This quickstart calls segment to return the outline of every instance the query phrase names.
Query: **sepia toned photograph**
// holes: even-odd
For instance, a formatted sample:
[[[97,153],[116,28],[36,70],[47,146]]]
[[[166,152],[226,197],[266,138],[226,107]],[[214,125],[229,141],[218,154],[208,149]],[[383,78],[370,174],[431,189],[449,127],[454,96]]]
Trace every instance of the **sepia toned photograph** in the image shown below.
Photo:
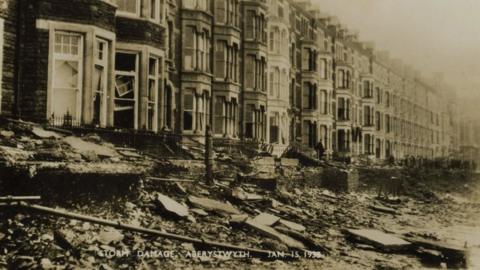
[[[0,270],[160,269],[366,269],[383,270],[406,269],[480,269],[480,99],[480,0],[0,0]]]

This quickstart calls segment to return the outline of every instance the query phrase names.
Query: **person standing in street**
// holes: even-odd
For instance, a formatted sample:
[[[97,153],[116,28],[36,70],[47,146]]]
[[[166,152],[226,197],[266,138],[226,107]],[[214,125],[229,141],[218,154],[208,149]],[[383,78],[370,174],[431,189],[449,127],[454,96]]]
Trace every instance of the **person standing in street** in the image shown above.
[[[321,141],[319,141],[316,146],[315,148],[316,148],[317,153],[317,157],[319,160],[323,159],[323,154],[324,156],[325,149]]]

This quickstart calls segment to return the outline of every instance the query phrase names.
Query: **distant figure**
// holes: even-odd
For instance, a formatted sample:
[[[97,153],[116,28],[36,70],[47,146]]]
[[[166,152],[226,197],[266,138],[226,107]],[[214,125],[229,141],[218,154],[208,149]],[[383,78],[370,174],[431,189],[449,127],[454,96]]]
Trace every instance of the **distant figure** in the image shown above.
[[[317,152],[317,157],[320,161],[322,159],[325,151],[325,149],[321,141],[319,141],[316,146],[315,148]]]

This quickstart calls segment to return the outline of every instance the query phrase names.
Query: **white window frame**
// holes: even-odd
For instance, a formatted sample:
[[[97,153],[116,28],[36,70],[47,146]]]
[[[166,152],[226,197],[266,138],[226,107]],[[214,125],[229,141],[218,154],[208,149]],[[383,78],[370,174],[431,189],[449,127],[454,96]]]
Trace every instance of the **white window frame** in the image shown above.
[[[83,90],[84,59],[83,53],[85,48],[84,47],[84,36],[82,33],[60,30],[55,30],[53,33],[53,49],[52,54],[53,58],[51,64],[52,62],[52,76],[51,87],[52,91],[50,107],[50,111],[53,115],[55,104],[55,75],[55,65],[57,60],[62,61],[78,61],[78,82],[76,92],[76,105],[75,112],[71,112],[73,117],[75,117],[75,120],[81,122],[82,118],[82,106]],[[59,53],[55,52],[55,44],[56,34],[61,34],[75,36],[79,36],[79,44],[77,56]]]
[[[108,79],[109,73],[108,71],[109,67],[109,62],[111,50],[110,45],[108,41],[100,37],[96,37],[94,43],[95,41],[94,53],[95,57],[94,58],[94,67],[98,65],[103,67],[103,82],[102,80],[103,88],[103,92],[99,92],[101,96],[101,101],[102,101],[100,109],[101,109],[100,116],[100,126],[105,127],[107,123],[107,115],[108,93],[108,85],[109,77]],[[103,52],[103,59],[99,59],[98,56],[99,51],[97,44],[101,43],[105,45]],[[94,93],[98,92],[94,85],[93,91]],[[93,98],[92,101],[93,103]]]
[[[117,49],[114,53],[133,54],[136,56],[135,64],[136,66],[135,71],[131,72],[125,71],[114,70],[115,76],[115,82],[116,80],[117,75],[126,76],[130,76],[134,77],[135,82],[134,89],[134,130],[138,129],[138,120],[139,88],[139,81],[140,77],[139,74],[140,70],[140,66],[141,52],[137,51],[119,50]],[[118,98],[114,95],[116,94],[114,91],[113,97],[114,101],[117,100],[124,100],[126,99]],[[115,117],[115,103],[114,105],[113,112],[113,117]],[[116,91],[116,89],[113,90]]]
[[[147,114],[145,119],[148,121],[149,116],[148,115],[148,106],[153,105],[154,111],[153,122],[151,131],[158,132],[159,126],[159,109],[160,95],[162,94],[163,90],[162,84],[163,80],[163,57],[155,54],[150,54],[148,60],[155,59],[156,63],[156,71],[154,75],[150,74],[150,70],[148,70],[148,74],[147,87],[151,79],[155,81],[155,92],[154,94],[155,96],[153,104],[150,100],[147,100],[147,110],[146,114]],[[150,64],[149,67],[150,69]]]

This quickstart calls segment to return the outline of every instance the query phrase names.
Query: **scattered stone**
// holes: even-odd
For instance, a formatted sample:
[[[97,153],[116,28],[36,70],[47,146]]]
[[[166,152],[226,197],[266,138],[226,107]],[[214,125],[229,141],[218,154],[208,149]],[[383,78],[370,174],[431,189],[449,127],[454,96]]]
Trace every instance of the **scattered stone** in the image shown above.
[[[244,201],[255,201],[262,200],[263,198],[263,196],[257,194],[251,193],[249,193],[245,191],[241,188],[239,187],[237,187],[232,190],[232,197]]]
[[[156,200],[158,203],[162,211],[168,212],[169,214],[173,214],[181,218],[185,218],[189,216],[189,211],[187,207],[177,202],[169,197],[159,193],[157,196]]]
[[[57,139],[62,138],[62,136],[56,132],[44,130],[43,128],[37,126],[33,126],[32,130],[31,132],[36,136],[42,139],[53,138]]]
[[[409,237],[405,239],[412,243],[412,246],[417,249],[421,248],[429,250],[435,250],[441,252],[447,263],[448,267],[455,268],[465,268],[467,261],[467,249],[453,244],[443,242],[433,241],[424,239]]]
[[[175,182],[173,186],[178,193],[182,195],[186,195],[187,194],[187,190],[184,187],[184,186],[177,182]]]
[[[282,158],[281,161],[281,166],[292,167],[298,167],[299,165],[300,164],[298,159]]]
[[[116,243],[122,241],[124,237],[124,235],[117,230],[113,228],[107,228],[101,232],[100,233],[97,238],[97,240],[101,243],[105,245],[109,245],[111,243]]]
[[[262,213],[258,215],[253,219],[253,222],[263,225],[267,226],[271,226],[278,222],[280,219],[280,218],[274,215],[266,213]]]
[[[384,251],[393,251],[404,250],[410,247],[410,243],[402,239],[390,234],[387,234],[378,230],[370,229],[362,229],[356,230],[350,229],[346,231],[347,235],[361,242],[372,245]]]
[[[385,213],[395,215],[397,214],[397,210],[393,209],[393,208],[377,205],[371,205],[370,208],[376,211]]]
[[[244,223],[249,217],[248,215],[244,214],[240,214],[238,215],[232,215],[231,214],[229,223],[232,225],[236,225]]]
[[[307,229],[302,225],[297,223],[282,219],[281,220],[280,218],[279,223],[285,226],[290,229],[301,232],[305,231]]]
[[[52,241],[54,240],[54,236],[50,234],[44,234],[39,238],[43,241]],[[1,239],[1,234],[0,236],[0,241]]]
[[[72,136],[68,136],[63,140],[67,143],[76,151],[83,154],[84,152],[93,151],[97,156],[109,158],[118,157],[118,153],[113,149],[102,145],[90,142],[85,141],[80,138]]]
[[[142,155],[141,155],[134,151],[120,150],[117,152],[120,153],[122,156],[130,158],[142,158]]]
[[[247,219],[245,222],[246,225],[251,228],[263,234],[280,241],[287,245],[290,248],[300,249],[304,249],[306,248],[304,244],[288,236],[283,234],[268,226],[263,225],[255,222],[251,219]]]
[[[198,215],[203,216],[208,216],[208,213],[202,209],[198,208],[193,208],[191,209],[190,210],[190,211]]]
[[[55,268],[55,267],[52,263],[48,258],[42,258],[40,262],[40,265],[43,270],[46,270]]]
[[[5,137],[3,138],[9,139],[15,135],[16,134],[12,131],[2,130],[0,132],[0,136]]]
[[[78,255],[78,247],[77,249],[78,244],[79,244],[77,235],[70,230],[55,230],[54,233],[54,240],[56,244],[62,248],[67,251],[71,251],[75,254]]]
[[[188,196],[188,200],[193,206],[207,210],[212,211],[223,213],[232,214],[240,214],[239,210],[238,210],[234,207],[232,205],[228,204],[218,201],[206,198],[202,198],[193,196]]]

